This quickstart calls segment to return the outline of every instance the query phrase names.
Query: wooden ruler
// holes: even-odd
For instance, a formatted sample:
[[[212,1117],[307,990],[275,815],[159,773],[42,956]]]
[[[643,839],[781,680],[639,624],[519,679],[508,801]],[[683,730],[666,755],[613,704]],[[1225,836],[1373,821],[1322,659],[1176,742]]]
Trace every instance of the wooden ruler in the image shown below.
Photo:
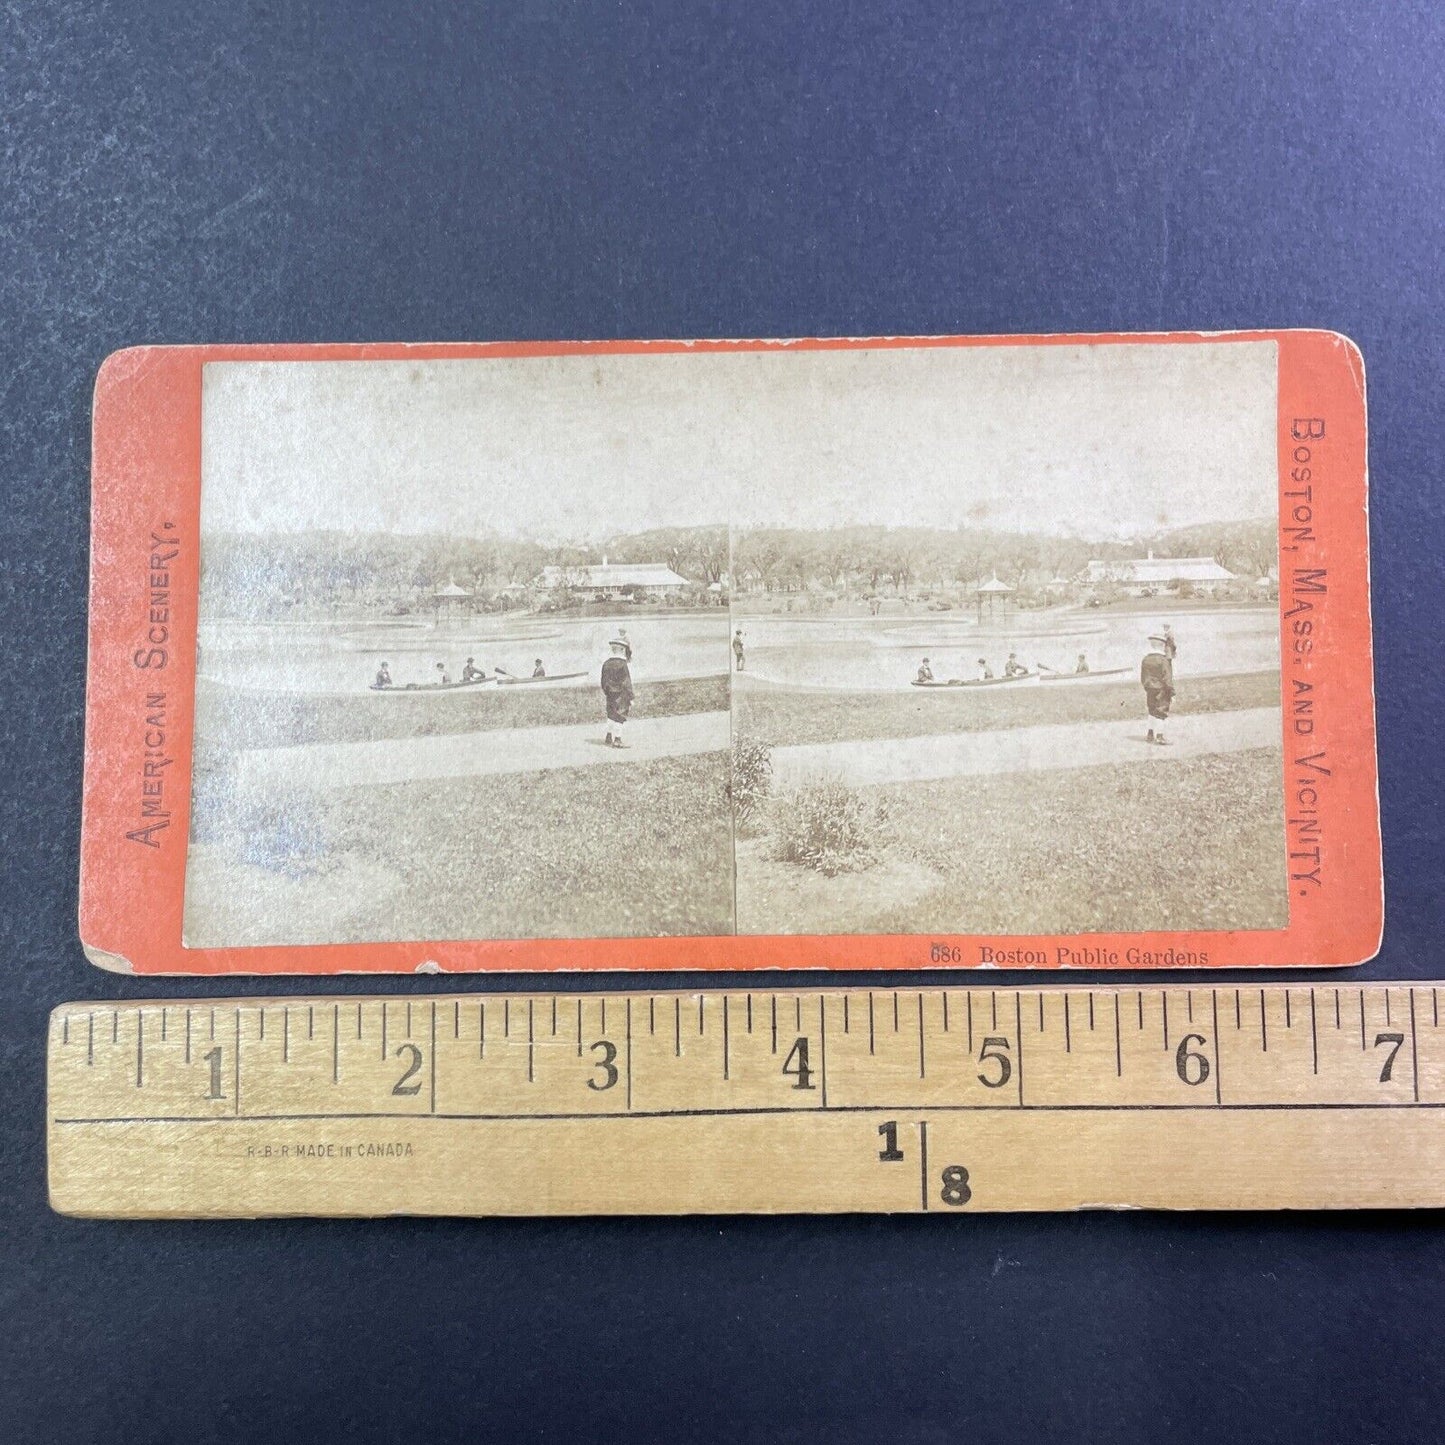
[[[484,995],[66,1004],[51,1016],[48,1130],[51,1203],[60,1212],[101,1217],[432,1214],[547,1215],[713,1212],[954,1212],[1122,1207],[1227,1209],[1445,1205],[1445,1029],[1441,1025],[1441,985],[987,989],[983,988]]]

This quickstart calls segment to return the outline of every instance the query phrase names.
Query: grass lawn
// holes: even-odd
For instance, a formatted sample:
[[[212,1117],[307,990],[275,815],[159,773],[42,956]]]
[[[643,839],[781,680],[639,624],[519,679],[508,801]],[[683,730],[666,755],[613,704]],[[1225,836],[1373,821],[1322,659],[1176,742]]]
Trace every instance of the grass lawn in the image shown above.
[[[329,791],[298,789],[281,797],[245,799],[219,792],[194,831],[188,869],[185,936],[190,946],[491,938],[724,934],[733,930],[733,872],[725,752],[615,766]]]
[[[904,738],[941,733],[990,730],[1037,724],[1145,718],[1143,693],[1136,677],[1126,676],[1115,682],[1034,684],[988,689],[908,689],[901,692],[805,690],[747,681],[733,693],[734,734],[774,746],[875,738]],[[1280,706],[1280,673],[1274,671],[1180,678],[1173,711],[1184,714]]]
[[[829,879],[799,866],[773,861],[766,836],[739,849],[738,923],[745,932],[1026,933],[1280,928],[1287,923],[1287,888],[1280,750],[1259,749],[1155,765],[1108,766],[1014,777],[974,777],[894,785],[869,790],[887,808],[886,843],[876,866],[888,887],[872,887],[868,872]]]
[[[483,686],[474,690],[435,694],[398,692],[381,695],[369,691],[346,697],[306,697],[288,693],[258,693],[200,680],[197,686],[197,741],[213,754],[222,756],[236,749],[458,734],[497,729],[602,721],[602,695],[598,686],[545,688]],[[709,677],[654,682],[635,680],[634,716],[641,718],[726,710],[730,691],[727,674]]]

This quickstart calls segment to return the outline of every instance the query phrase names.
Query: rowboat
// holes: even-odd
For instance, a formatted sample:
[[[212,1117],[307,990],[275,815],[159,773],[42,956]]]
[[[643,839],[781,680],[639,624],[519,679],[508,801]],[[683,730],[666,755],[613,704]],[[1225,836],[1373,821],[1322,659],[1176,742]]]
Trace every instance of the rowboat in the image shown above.
[[[500,686],[536,684],[576,679],[588,675],[584,672],[573,672],[564,674],[551,674],[540,677],[530,677],[499,675],[496,680]]]
[[[1130,668],[1118,668],[1114,669],[1105,669],[1081,673],[1055,672],[1041,674],[1040,681],[1045,682],[1076,681],[1086,681],[1090,679],[1116,676],[1130,673],[1134,670]]]
[[[913,680],[912,686],[922,688],[946,688],[951,689],[966,688],[989,687],[1018,683],[1038,678],[1039,674],[1032,672],[1025,672],[1012,677],[999,677],[984,679],[951,679],[944,681],[925,681]]]
[[[485,677],[450,683],[419,683],[395,684],[384,686],[374,683],[370,685],[370,690],[382,693],[392,693],[413,694],[423,692],[439,692],[471,689],[492,682],[493,678]]]

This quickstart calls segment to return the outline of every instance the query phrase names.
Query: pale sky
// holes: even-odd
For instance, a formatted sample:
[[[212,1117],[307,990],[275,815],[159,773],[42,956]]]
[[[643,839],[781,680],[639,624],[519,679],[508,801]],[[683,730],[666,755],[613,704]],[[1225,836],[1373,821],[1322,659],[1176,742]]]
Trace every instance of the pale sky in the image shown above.
[[[1025,346],[802,352],[698,353],[469,360],[211,363],[204,368],[202,525],[205,532],[327,529],[470,535],[491,531],[543,541],[591,541],[656,527],[730,522],[736,526],[971,525],[1102,538],[1196,523],[1275,515],[1277,496],[1276,346],[1272,341],[1167,345]]]

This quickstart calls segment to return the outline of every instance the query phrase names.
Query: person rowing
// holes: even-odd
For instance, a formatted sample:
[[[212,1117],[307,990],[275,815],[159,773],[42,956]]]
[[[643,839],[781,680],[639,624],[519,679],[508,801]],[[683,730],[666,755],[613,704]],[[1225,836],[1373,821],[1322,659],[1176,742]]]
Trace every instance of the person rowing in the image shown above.
[[[929,659],[925,657],[918,669],[916,679],[917,683],[930,683],[934,681],[934,675],[931,669]]]
[[[382,661],[376,675],[374,686],[379,689],[391,687],[393,684],[388,662]]]
[[[988,663],[986,659],[981,657],[976,661],[980,671],[979,681],[989,681],[994,680],[995,675]]]
[[[485,672],[475,666],[474,658],[468,657],[461,674],[461,680],[464,684],[484,680],[486,676]]]
[[[1077,655],[1076,665],[1074,669],[1074,675],[1083,675],[1089,673],[1090,669],[1084,652]]]
[[[435,665],[435,669],[439,675],[439,685],[445,687],[451,685],[451,678],[444,662],[438,661]]]
[[[1028,669],[1018,661],[1016,653],[1011,651],[1008,655],[1004,668],[1004,678],[1016,678],[1028,675]]]
[[[532,679],[538,679],[545,678],[546,673],[542,658],[536,658],[534,664],[534,669],[532,673]]]

